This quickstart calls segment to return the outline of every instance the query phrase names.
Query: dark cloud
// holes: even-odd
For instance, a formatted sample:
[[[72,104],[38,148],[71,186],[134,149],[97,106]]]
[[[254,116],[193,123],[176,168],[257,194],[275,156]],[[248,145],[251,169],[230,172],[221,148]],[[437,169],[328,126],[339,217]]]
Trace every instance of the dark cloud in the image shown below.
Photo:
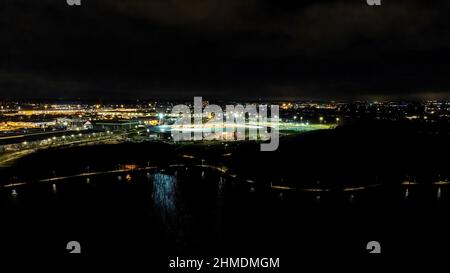
[[[113,96],[119,97],[188,96],[199,93],[214,96],[230,97],[343,98],[353,98],[373,96],[422,96],[427,94],[447,96],[450,85],[448,78],[450,55],[450,4],[446,1],[392,0],[383,2],[382,7],[370,7],[362,0],[321,1],[233,0],[158,0],[147,1],[95,0],[83,1],[82,7],[68,7],[64,0],[3,0],[0,4],[0,96],[54,96],[58,97]]]
[[[231,44],[230,52],[221,51],[225,54],[260,55],[303,55],[310,53],[320,54],[329,51],[346,51],[351,46],[366,54],[368,49],[373,51],[367,55],[373,54],[375,46],[383,50],[423,50],[450,46],[450,32],[447,18],[450,5],[447,1],[435,1],[425,4],[421,1],[401,1],[397,0],[385,1],[382,7],[376,8],[366,5],[364,0],[318,1],[285,1],[251,0],[247,1],[235,0],[222,1],[200,0],[172,1],[163,0],[149,1],[124,1],[116,0],[107,2],[119,12],[134,17],[143,18],[148,21],[155,22],[193,32],[199,32],[206,39],[216,39]],[[278,50],[269,46],[282,46]]]

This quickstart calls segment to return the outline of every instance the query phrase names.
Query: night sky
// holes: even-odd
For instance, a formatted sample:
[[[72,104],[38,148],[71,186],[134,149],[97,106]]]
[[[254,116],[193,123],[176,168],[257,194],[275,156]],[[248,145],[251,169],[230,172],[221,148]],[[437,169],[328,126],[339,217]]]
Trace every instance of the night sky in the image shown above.
[[[369,7],[364,0],[307,1],[254,0],[82,0],[82,7],[69,7],[64,0],[0,0],[0,98],[71,98],[94,99],[105,98],[124,99],[147,98],[182,99],[200,95],[208,99],[249,99],[253,98],[343,100],[368,99],[437,99],[450,97],[450,0],[382,0],[382,7]]]

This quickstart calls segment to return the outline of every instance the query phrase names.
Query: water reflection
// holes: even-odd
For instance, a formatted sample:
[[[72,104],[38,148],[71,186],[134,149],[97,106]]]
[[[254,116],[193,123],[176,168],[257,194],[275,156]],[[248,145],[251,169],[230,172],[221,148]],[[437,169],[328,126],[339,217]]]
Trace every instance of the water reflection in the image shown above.
[[[352,203],[355,201],[355,197],[354,194],[351,194],[349,198],[349,202]]]
[[[154,175],[153,182],[153,189],[152,198],[155,207],[161,215],[163,217],[163,221],[166,222],[175,216],[176,208],[176,188],[177,182],[175,177],[168,175],[158,173]]]
[[[189,240],[191,230],[189,221],[187,220],[192,216],[187,212],[187,208],[185,203],[181,197],[181,191],[178,184],[179,182],[175,176],[159,173],[153,175],[153,181],[152,200],[156,219],[163,229],[164,235],[167,243],[172,245],[172,247],[179,249],[183,249]]]
[[[222,176],[219,179],[217,187],[217,194],[219,199],[222,199],[224,194],[225,182],[225,181]]]
[[[223,233],[224,225],[224,218],[223,218],[225,207],[225,194],[226,184],[225,180],[221,175],[217,183],[216,192],[217,195],[216,200],[216,211],[214,219],[214,227],[215,237],[220,238]]]

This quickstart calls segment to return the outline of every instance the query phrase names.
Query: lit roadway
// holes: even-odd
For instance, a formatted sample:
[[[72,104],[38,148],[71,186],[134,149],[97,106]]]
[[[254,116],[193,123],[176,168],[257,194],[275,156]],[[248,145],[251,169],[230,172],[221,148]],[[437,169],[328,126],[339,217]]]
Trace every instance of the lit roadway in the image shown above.
[[[117,133],[107,132],[102,133],[98,132],[95,133],[75,134],[68,136],[62,136],[50,138],[46,140],[35,141],[27,143],[16,144],[20,146],[20,150],[4,153],[0,155],[0,167],[4,166],[11,162],[34,152],[52,147],[77,146],[81,146],[97,144],[109,144],[116,143],[124,139],[131,131]],[[0,139],[15,138],[22,138],[28,136],[32,136],[46,134],[44,133],[36,133],[34,134],[27,134],[15,136],[1,137]]]

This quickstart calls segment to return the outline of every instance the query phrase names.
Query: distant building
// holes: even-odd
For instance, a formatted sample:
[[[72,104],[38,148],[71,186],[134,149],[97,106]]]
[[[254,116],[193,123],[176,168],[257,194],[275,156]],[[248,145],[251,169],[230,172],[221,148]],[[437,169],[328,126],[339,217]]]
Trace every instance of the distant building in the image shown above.
[[[86,121],[83,126],[84,129],[86,130],[90,130],[94,128],[93,124],[89,121]]]
[[[86,119],[78,118],[67,118],[63,117],[65,118],[57,118],[56,125],[62,127],[66,128],[68,130],[77,130],[92,129],[92,124],[88,121]],[[88,127],[87,129],[85,125],[88,123]],[[90,123],[90,127],[89,125]]]
[[[143,124],[144,123],[140,120],[117,120],[113,121],[107,120],[103,120],[105,121],[98,121],[94,122],[93,127],[94,129],[101,130],[112,130],[110,131],[127,130],[137,128]]]

